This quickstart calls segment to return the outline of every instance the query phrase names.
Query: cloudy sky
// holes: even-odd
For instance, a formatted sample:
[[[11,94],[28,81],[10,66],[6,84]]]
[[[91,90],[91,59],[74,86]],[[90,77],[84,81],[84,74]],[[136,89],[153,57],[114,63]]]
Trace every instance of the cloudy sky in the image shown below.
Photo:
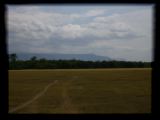
[[[16,5],[7,5],[7,15],[8,45],[8,52],[11,53],[62,53],[83,54],[87,54],[89,53],[98,55],[107,56],[113,58],[123,58],[127,60],[134,61],[152,61],[152,57],[153,27],[153,5],[81,5],[83,6],[77,5],[37,5]]]

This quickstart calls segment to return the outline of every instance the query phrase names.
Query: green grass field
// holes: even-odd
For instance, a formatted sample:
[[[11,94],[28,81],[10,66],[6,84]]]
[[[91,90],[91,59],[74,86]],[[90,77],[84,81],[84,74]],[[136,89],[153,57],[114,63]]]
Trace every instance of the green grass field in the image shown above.
[[[9,113],[48,113],[52,114],[56,113],[119,113],[151,113],[151,68],[122,68],[120,69],[76,69],[38,70],[9,70]]]

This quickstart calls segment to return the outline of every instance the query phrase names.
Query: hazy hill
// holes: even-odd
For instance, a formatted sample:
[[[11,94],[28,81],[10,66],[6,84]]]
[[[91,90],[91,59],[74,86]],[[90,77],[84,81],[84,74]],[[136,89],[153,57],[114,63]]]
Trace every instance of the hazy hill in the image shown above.
[[[25,53],[20,53],[22,54],[17,54],[18,58],[18,59],[23,60],[27,60],[34,56],[38,57],[36,58],[38,59],[43,58],[51,60],[53,59],[56,60],[62,59],[63,60],[69,60],[73,59],[87,61],[97,61],[97,60],[101,61],[105,60],[108,61],[113,60],[109,57],[105,56],[101,56],[93,54],[56,54],[58,53],[52,54],[40,54],[34,53],[36,54],[31,53],[33,54]]]

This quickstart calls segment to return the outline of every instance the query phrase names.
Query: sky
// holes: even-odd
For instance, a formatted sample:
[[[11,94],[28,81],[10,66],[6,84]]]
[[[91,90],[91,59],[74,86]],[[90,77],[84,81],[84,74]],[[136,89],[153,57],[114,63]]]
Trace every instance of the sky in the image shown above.
[[[148,62],[153,61],[153,24],[154,20],[153,13],[153,9],[154,5],[146,5],[148,4],[140,5],[109,5],[106,4],[102,5],[7,5],[7,11],[6,15],[7,21],[7,32],[8,52],[11,53],[50,53],[81,54],[92,54],[104,56],[107,56],[114,59],[121,58],[130,61],[144,61]]]

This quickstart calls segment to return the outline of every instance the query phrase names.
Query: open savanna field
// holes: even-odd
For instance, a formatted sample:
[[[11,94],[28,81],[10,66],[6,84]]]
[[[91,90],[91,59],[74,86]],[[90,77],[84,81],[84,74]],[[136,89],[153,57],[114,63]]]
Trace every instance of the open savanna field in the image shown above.
[[[151,68],[120,68],[118,69],[65,69],[43,70],[9,70],[9,113],[47,113],[51,114],[58,113],[120,113],[151,113]]]

